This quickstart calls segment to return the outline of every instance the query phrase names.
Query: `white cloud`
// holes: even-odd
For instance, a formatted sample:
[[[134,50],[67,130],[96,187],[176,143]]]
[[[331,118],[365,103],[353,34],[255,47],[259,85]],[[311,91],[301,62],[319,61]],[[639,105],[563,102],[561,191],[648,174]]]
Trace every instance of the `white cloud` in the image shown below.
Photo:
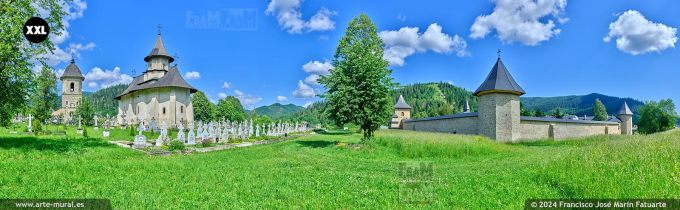
[[[496,0],[494,10],[491,14],[487,15],[478,16],[470,29],[471,32],[470,37],[474,39],[483,38],[493,30],[495,30],[498,37],[501,41],[510,43],[517,41],[525,45],[532,46],[538,45],[541,42],[546,41],[560,33],[560,29],[558,29],[553,21],[554,18],[560,23],[565,23],[569,19],[561,17],[567,4],[567,0]],[[549,20],[549,14],[553,18]]]
[[[306,102],[303,106],[305,108],[310,108],[308,107],[314,103],[315,102],[311,101]]]
[[[401,13],[399,13],[396,18],[401,21],[403,22],[406,21],[407,17]]]
[[[315,96],[316,95],[314,90],[309,86],[305,84],[301,81],[298,81],[298,86],[296,90],[293,93],[294,96],[300,98],[311,98]]]
[[[333,68],[332,64],[328,61],[321,62],[317,61],[309,61],[309,62],[303,65],[302,67],[305,72],[312,74],[323,75],[327,75],[331,72],[328,71]]]
[[[452,80],[447,80],[446,82],[451,85],[455,85],[454,84]]]
[[[234,90],[235,95],[236,99],[237,97],[242,104],[242,105],[248,108],[253,108],[253,105],[261,101],[262,99],[262,97],[257,96],[243,93],[243,92],[238,90]]]
[[[116,67],[112,70],[101,69],[100,67],[93,67],[88,73],[84,75],[85,79],[85,83],[87,84],[89,88],[94,89],[99,87],[104,88],[114,85],[121,84],[128,84],[134,79],[128,75],[121,72],[119,67]]]
[[[436,23],[432,23],[421,35],[418,27],[403,27],[396,31],[381,31],[379,35],[385,44],[384,58],[391,66],[403,66],[405,63],[405,58],[418,52],[425,52],[429,50],[439,53],[448,53],[455,51],[457,56],[462,57],[470,54],[466,50],[467,44],[465,40],[457,35],[451,36],[442,32],[442,27]]]
[[[42,59],[50,66],[58,65],[59,64],[69,62],[72,57],[80,58],[81,52],[82,51],[92,50],[96,45],[91,42],[87,44],[75,43],[70,43],[66,48],[62,48],[62,44],[66,42],[70,38],[70,34],[68,30],[70,25],[69,21],[71,21],[83,17],[84,12],[87,8],[87,3],[80,0],[76,0],[72,1],[59,1],[56,3],[62,5],[62,11],[66,12],[61,21],[64,27],[64,29],[60,31],[51,31],[49,38],[55,49],[51,52],[37,56]],[[38,7],[38,4],[33,4],[36,8],[40,16],[45,17],[50,16],[46,9]],[[32,61],[39,69],[41,68],[39,62],[37,60]]]
[[[200,79],[201,77],[199,72],[195,71],[188,71],[190,72],[186,72],[184,76],[187,80],[193,80]]]
[[[223,99],[221,98],[226,98],[227,96],[227,94],[222,92],[221,92],[219,93],[218,94],[218,98]]]
[[[674,48],[674,45],[678,39],[676,35],[677,29],[665,25],[660,23],[655,23],[648,20],[639,12],[634,10],[629,10],[618,16],[617,20],[609,25],[609,33],[604,39],[605,42],[609,42],[612,38],[616,38],[616,45],[619,50],[634,55],[657,51],[657,52],[669,48]]]
[[[273,15],[277,18],[279,25],[289,33],[296,34],[304,31],[308,32],[313,31],[325,31],[335,29],[335,22],[331,18],[332,16],[337,15],[337,12],[322,8],[308,21],[303,20],[300,8],[302,0],[272,0],[268,5],[265,13],[268,15]]]
[[[277,96],[277,101],[280,102],[284,102],[288,100],[288,98],[284,96]]]
[[[224,82],[222,86],[222,88],[227,89],[231,88],[231,83],[225,82]]]
[[[307,76],[304,81],[306,83],[312,85],[320,85],[320,82],[319,84],[318,80],[320,77],[321,76],[314,74],[310,74],[312,75]]]

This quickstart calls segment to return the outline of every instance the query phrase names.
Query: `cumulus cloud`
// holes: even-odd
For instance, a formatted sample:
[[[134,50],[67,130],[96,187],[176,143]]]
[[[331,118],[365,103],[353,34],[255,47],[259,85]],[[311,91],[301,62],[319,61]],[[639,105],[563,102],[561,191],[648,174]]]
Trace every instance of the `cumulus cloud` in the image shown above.
[[[284,102],[288,100],[288,98],[284,96],[277,96],[277,101],[280,102]]]
[[[224,82],[222,86],[222,88],[227,89],[231,88],[231,83],[225,82]]]
[[[314,74],[310,74],[312,75],[307,76],[304,81],[306,84],[315,85],[320,85],[320,82],[319,84],[318,80],[320,77],[321,76]]]
[[[316,14],[311,17],[309,21],[302,20],[302,13],[300,9],[303,0],[272,0],[268,5],[265,13],[268,15],[272,15],[276,17],[280,26],[289,33],[296,34],[304,32],[319,31],[325,31],[335,29],[335,23],[331,18],[332,16],[337,15],[337,12],[329,10],[325,8],[321,8]]]
[[[226,98],[227,96],[227,94],[222,92],[221,92],[219,93],[218,94],[218,98],[223,99],[221,98]]]
[[[491,14],[487,15],[478,16],[470,29],[471,32],[470,37],[474,39],[483,38],[493,30],[495,30],[498,37],[501,41],[511,43],[517,41],[525,45],[532,46],[538,45],[541,42],[546,41],[560,33],[560,29],[556,28],[555,20],[560,23],[564,23],[569,19],[561,17],[567,4],[567,0],[496,0],[494,10]]]
[[[304,83],[300,80],[298,82],[298,86],[297,88],[293,93],[294,96],[300,98],[311,98],[315,96],[316,95],[314,89]]]
[[[200,79],[201,77],[199,72],[195,71],[189,71],[191,72],[186,72],[184,76],[187,80],[193,80]]]
[[[657,51],[657,52],[669,48],[674,48],[674,45],[678,39],[676,35],[677,29],[665,25],[660,23],[655,23],[646,19],[640,12],[633,10],[629,10],[618,16],[617,20],[609,25],[609,33],[603,40],[608,43],[612,39],[616,39],[616,45],[619,50],[634,55]]]
[[[328,72],[333,68],[332,64],[328,61],[321,62],[319,61],[309,61],[309,62],[303,65],[302,67],[305,72],[312,74],[323,75],[327,75],[331,72]]]
[[[102,69],[99,67],[93,67],[88,73],[84,75],[85,79],[85,83],[90,89],[104,88],[115,85],[120,84],[128,84],[134,79],[128,75],[121,72],[119,67],[116,67],[112,70]]]
[[[70,38],[70,34],[68,30],[70,25],[70,21],[83,17],[84,12],[87,8],[87,3],[81,0],[75,0],[71,1],[57,1],[58,4],[62,5],[62,11],[66,13],[61,19],[64,29],[60,31],[52,31],[49,36],[49,40],[53,43],[54,50],[38,56],[38,58],[44,60],[47,65],[52,66],[64,63],[69,62],[72,57],[80,58],[81,51],[85,51],[92,50],[96,45],[92,42],[86,44],[78,43],[71,43],[64,47],[62,45]],[[43,17],[49,16],[49,14],[45,8],[36,7],[39,15]],[[38,67],[33,69],[40,69],[41,67],[39,62],[36,60],[32,62]],[[38,6],[35,3],[34,6]]]
[[[262,99],[262,97],[257,96],[243,93],[243,92],[238,90],[234,90],[235,95],[236,99],[237,97],[242,104],[242,105],[248,108],[253,108],[253,105],[259,103]]]
[[[457,35],[451,36],[442,32],[442,27],[436,23],[432,23],[426,30],[426,31],[421,34],[418,27],[403,27],[395,31],[381,31],[379,35],[385,44],[384,58],[391,66],[403,66],[405,63],[405,58],[418,52],[425,52],[429,50],[438,53],[449,53],[455,51],[457,56],[462,57],[470,54],[466,51],[467,45],[465,40]]]

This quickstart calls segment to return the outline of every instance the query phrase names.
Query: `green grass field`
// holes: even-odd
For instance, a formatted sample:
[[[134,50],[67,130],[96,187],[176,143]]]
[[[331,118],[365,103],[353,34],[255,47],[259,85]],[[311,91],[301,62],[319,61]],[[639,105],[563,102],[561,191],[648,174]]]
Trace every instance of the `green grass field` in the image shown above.
[[[170,208],[176,209],[257,208],[464,208],[472,209],[489,208],[515,209],[522,208],[526,198],[680,198],[680,130],[645,136],[597,136],[570,141],[551,141],[517,144],[501,144],[481,137],[391,130],[378,132],[375,140],[366,144],[357,144],[361,135],[339,133],[315,134],[280,143],[206,153],[185,155],[153,156],[109,144],[91,131],[92,139],[45,136],[36,137],[9,133],[5,128],[0,129],[0,198],[109,198],[115,209]],[[400,163],[405,161],[411,163],[432,163],[434,168],[429,187],[422,191],[426,202],[418,203],[405,202],[408,197],[400,196]]]

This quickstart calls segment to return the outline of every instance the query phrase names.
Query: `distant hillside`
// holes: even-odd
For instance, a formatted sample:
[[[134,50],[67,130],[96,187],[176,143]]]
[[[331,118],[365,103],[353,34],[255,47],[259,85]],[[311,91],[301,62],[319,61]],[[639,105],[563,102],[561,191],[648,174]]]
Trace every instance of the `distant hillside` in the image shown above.
[[[637,121],[638,117],[638,112],[640,108],[644,103],[638,100],[630,98],[623,98],[593,93],[586,95],[559,96],[553,97],[522,97],[521,100],[524,109],[533,110],[539,109],[543,112],[548,113],[552,112],[557,107],[569,114],[574,114],[579,116],[588,115],[592,116],[592,107],[595,102],[595,100],[599,98],[605,106],[609,115],[614,115],[616,116],[624,101],[629,105],[634,114],[634,121]]]
[[[85,97],[90,100],[92,104],[96,114],[100,116],[106,116],[107,114],[110,116],[115,116],[117,113],[118,101],[113,98],[118,95],[124,91],[127,87],[127,85],[122,84],[116,85],[101,89],[93,93],[89,94],[84,94]]]
[[[274,104],[266,106],[262,106],[254,109],[254,110],[248,112],[250,112],[254,111],[259,115],[265,115],[273,119],[287,119],[293,116],[295,113],[300,111],[304,109],[304,107],[298,106],[293,104],[289,104],[283,105],[279,103],[274,103]]]
[[[441,82],[437,83],[418,83],[404,86],[395,90],[392,94],[395,103],[399,95],[403,95],[406,101],[412,108],[411,118],[420,118],[444,115],[453,114],[462,112],[466,100],[468,100],[472,110],[476,110],[477,104],[476,97],[472,95],[472,92],[456,86],[446,83]]]

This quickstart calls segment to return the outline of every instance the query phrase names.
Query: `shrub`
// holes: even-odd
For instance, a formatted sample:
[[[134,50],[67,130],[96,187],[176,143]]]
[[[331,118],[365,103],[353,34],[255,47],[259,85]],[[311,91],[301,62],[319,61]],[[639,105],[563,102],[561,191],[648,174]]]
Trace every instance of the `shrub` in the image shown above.
[[[209,139],[204,139],[206,140],[202,140],[201,143],[202,147],[208,147],[213,145],[213,140]]]
[[[172,141],[171,141],[169,146],[169,150],[173,151],[176,150],[184,150],[185,148],[185,147],[184,143],[178,140],[174,140]]]
[[[135,133],[132,125],[131,127],[130,125],[129,130],[129,135],[131,136],[135,136]]]
[[[638,132],[645,134],[660,132],[672,129],[674,128],[678,116],[675,111],[675,107],[673,103],[670,99],[666,99],[658,102],[651,101],[645,104],[640,110],[640,119],[638,123]]]
[[[87,129],[84,125],[83,128],[83,137],[88,138],[89,136],[87,130]]]

